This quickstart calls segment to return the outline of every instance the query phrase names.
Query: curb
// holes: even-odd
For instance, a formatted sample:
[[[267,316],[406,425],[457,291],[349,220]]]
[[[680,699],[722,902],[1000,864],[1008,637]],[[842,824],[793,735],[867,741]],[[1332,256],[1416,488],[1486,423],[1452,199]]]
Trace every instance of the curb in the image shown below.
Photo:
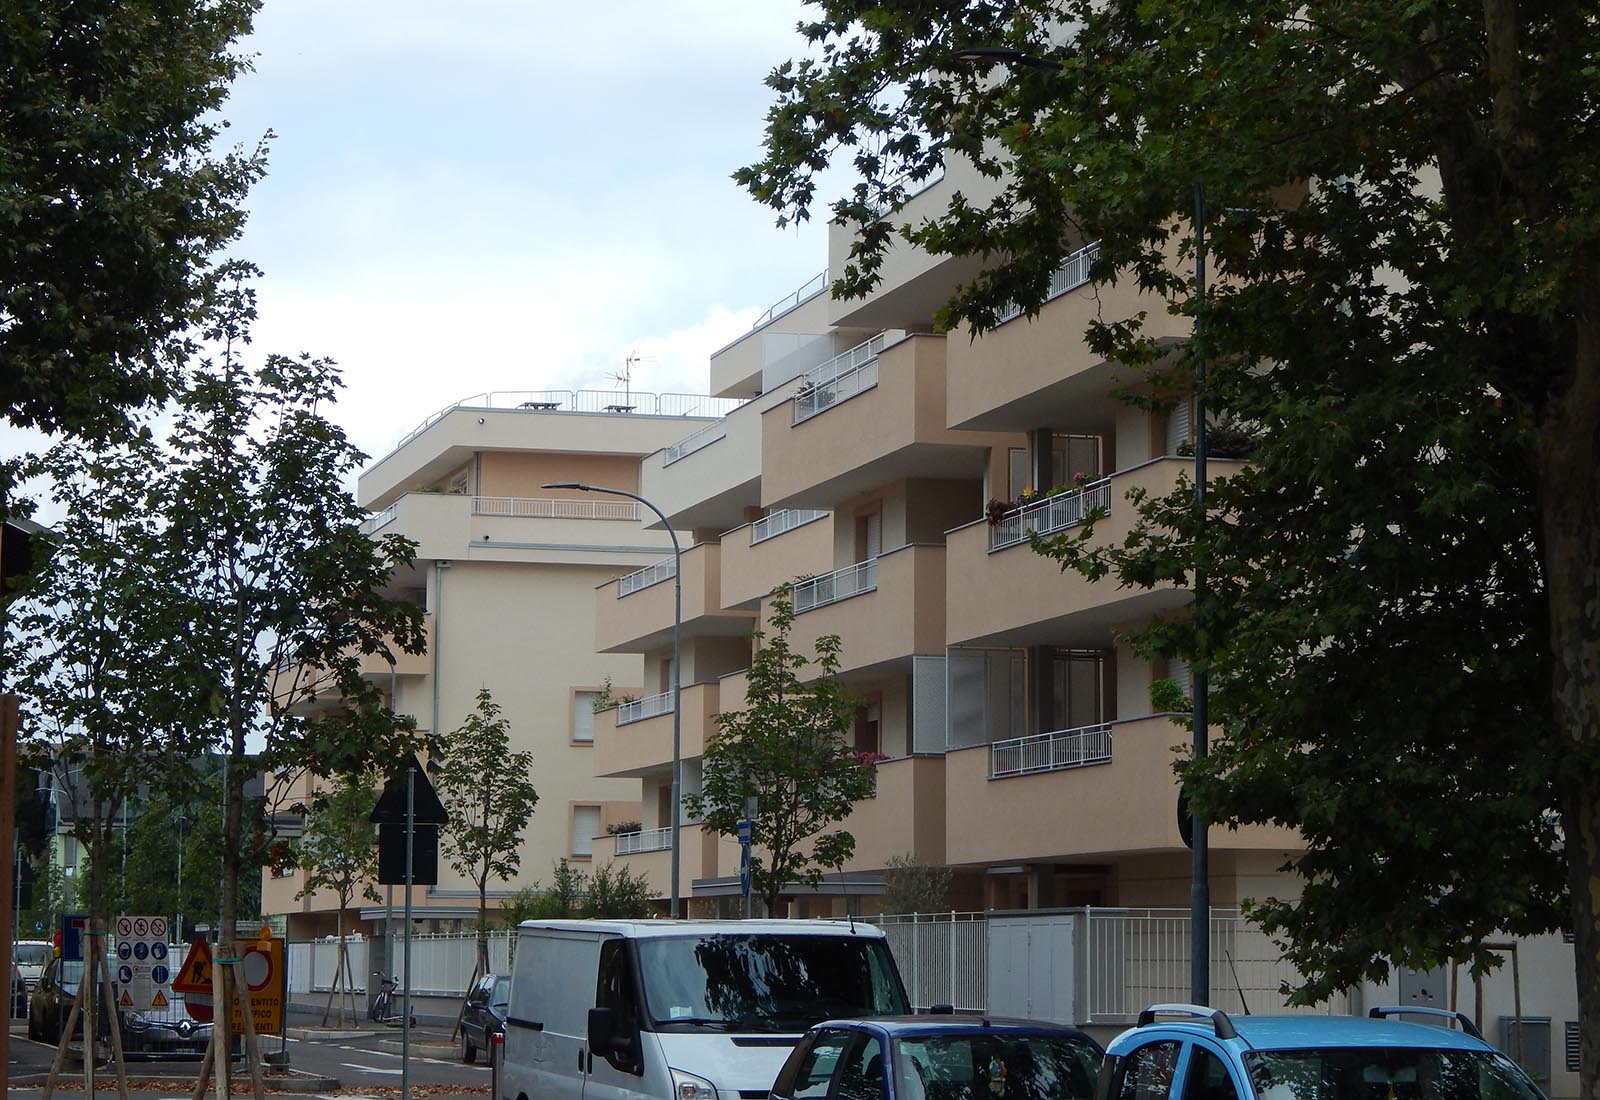
[[[302,1040],[356,1039],[369,1038],[379,1033],[372,1030],[305,1027],[289,1027],[286,1034],[291,1039]]]
[[[455,1043],[434,1040],[420,1041],[414,1038],[410,1044],[412,1056],[451,1059],[459,1055],[459,1049]],[[402,1053],[405,1044],[399,1039],[383,1039],[374,1044],[376,1049],[391,1053]]]

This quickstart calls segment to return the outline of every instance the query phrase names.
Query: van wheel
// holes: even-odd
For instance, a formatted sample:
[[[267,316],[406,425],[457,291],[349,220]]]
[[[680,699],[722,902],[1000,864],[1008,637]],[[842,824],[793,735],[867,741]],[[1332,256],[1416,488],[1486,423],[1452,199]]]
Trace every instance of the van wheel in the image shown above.
[[[464,1026],[461,1030],[461,1039],[460,1043],[461,1053],[461,1061],[465,1064],[475,1064],[477,1057],[477,1049],[472,1043]]]

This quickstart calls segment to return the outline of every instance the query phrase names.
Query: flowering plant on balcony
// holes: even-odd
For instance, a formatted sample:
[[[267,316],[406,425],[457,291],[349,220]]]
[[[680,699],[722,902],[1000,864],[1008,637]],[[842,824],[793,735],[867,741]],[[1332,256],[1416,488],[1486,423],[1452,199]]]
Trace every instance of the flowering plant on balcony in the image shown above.
[[[863,767],[874,767],[879,763],[889,759],[889,755],[878,752],[867,750],[852,754],[852,758]]]
[[[991,526],[997,526],[1009,515],[1024,507],[1042,500],[1049,499],[1069,493],[1080,491],[1092,476],[1083,472],[1075,472],[1070,485],[1056,485],[1041,495],[1031,487],[1024,487],[1016,500],[990,499],[985,510],[985,517]]]

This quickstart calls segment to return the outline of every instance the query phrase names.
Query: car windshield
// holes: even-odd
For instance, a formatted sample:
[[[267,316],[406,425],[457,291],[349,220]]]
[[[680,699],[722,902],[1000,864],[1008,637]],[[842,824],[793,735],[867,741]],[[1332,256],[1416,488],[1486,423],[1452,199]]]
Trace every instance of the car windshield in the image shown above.
[[[729,1029],[798,1032],[823,1019],[907,1013],[908,1006],[885,942],[877,937],[762,934],[718,934],[699,937],[642,939],[637,941],[648,1013],[654,1025],[671,1029],[677,1024],[689,1028],[721,1025]]]
[[[897,1076],[897,1094],[907,1100],[1088,1100],[1093,1095],[1100,1053],[1089,1039],[1065,1035],[993,1032],[906,1037],[898,1043],[894,1069]]]
[[[15,945],[14,954],[15,961],[19,964],[25,966],[42,966],[49,957],[50,953],[50,946],[46,944],[23,943]]]
[[[509,976],[499,976],[495,980],[490,1000],[492,1006],[504,1008],[509,1004],[510,980]]]
[[[1382,1048],[1320,1049],[1250,1052],[1244,1057],[1258,1100],[1542,1100],[1538,1092],[1508,1058],[1495,1051],[1390,1047]]]

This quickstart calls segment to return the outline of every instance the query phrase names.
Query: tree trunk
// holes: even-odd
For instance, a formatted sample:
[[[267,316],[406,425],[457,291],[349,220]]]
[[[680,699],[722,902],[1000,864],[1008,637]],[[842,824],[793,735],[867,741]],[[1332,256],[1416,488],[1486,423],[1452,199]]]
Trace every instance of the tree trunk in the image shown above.
[[[1543,551],[1549,613],[1552,713],[1558,729],[1567,740],[1561,771],[1561,817],[1568,868],[1580,1030],[1580,1099],[1600,1100],[1600,905],[1600,318],[1590,314],[1579,318],[1573,374],[1565,391],[1553,398],[1544,413],[1538,463],[1541,498]]]

